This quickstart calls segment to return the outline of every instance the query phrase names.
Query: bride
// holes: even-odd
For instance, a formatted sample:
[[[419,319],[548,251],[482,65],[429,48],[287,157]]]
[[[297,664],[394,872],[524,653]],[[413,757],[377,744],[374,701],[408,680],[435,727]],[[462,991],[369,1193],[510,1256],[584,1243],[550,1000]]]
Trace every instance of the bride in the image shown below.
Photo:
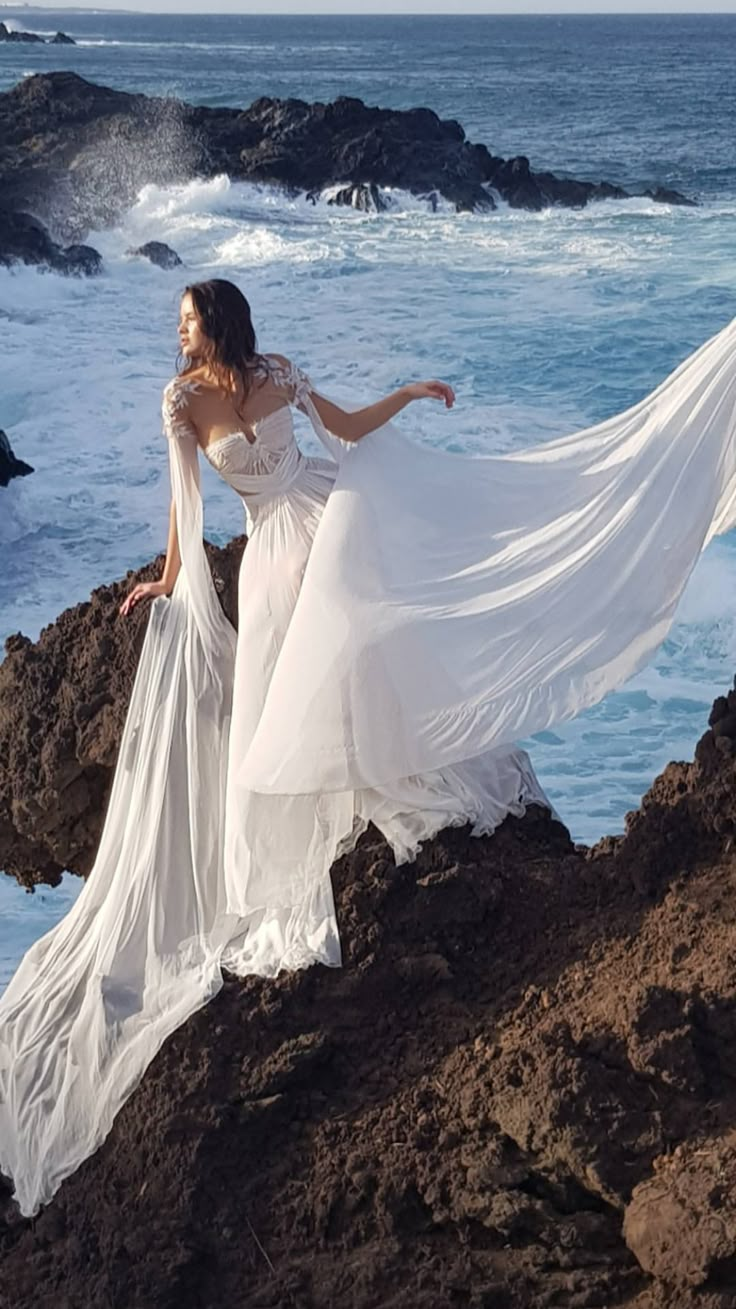
[[[242,977],[341,961],[329,868],[373,821],[401,863],[442,827],[469,822],[478,836],[535,803],[553,810],[518,740],[579,713],[640,669],[664,639],[689,574],[710,538],[736,525],[736,319],[687,358],[656,390],[623,413],[578,433],[501,456],[460,456],[411,442],[391,421],[409,402],[427,397],[454,404],[453,388],[441,381],[413,382],[373,404],[343,408],[321,393],[302,370],[282,355],[258,353],[248,302],[232,283],[215,279],[185,289],[179,327],[184,365],[164,390],[163,419],[170,457],[172,505],[166,563],[160,582],[136,585],[120,608],[124,616],[145,598],[153,599],[97,858],[73,909],[28,950],[0,1002],[0,1171],[12,1179],[19,1212],[31,1217],[100,1143],[166,1037],[220,990],[224,968]],[[239,576],[237,635],[220,607],[204,550],[200,455],[243,501],[249,534]],[[295,440],[291,407],[306,414],[327,453],[306,457]]]

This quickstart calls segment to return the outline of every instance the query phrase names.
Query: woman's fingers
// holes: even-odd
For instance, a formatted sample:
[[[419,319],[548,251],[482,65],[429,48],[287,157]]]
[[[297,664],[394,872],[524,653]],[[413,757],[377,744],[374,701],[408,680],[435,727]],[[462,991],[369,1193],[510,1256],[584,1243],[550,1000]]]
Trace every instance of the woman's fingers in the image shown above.
[[[144,593],[140,584],[133,589],[122,603],[119,610],[120,614],[124,616],[128,614],[135,605],[139,599],[141,599]]]
[[[453,405],[455,398],[454,391],[450,385],[439,380],[434,379],[427,384],[435,397],[444,399],[448,406]]]
[[[437,379],[429,379],[421,382],[411,383],[409,388],[414,399],[427,397],[444,400],[448,408],[454,404],[455,398],[454,390],[449,384]]]
[[[164,586],[162,580],[157,582],[138,583],[120,605],[119,612],[122,615],[127,615],[131,610],[140,600],[156,596],[168,594]]]

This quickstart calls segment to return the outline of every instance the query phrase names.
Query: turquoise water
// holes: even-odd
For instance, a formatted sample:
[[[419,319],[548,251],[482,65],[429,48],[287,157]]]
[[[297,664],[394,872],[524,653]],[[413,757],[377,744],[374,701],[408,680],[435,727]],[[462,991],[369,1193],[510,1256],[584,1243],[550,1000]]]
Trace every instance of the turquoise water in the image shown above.
[[[246,105],[261,94],[326,98],[348,93],[385,106],[428,105],[500,154],[527,153],[534,167],[636,187],[672,185],[700,199],[698,209],[671,208],[640,199],[535,215],[502,210],[486,216],[435,213],[400,192],[381,216],[342,212],[221,178],[144,191],[116,228],[89,237],[105,256],[106,274],[93,283],[25,270],[0,270],[0,423],[37,473],[3,494],[0,540],[10,544],[0,585],[0,638],[19,628],[32,637],[64,607],[84,599],[92,587],[150,558],[165,543],[168,475],[159,418],[160,388],[173,369],[178,298],[183,281],[214,274],[234,278],[251,300],[261,347],[289,354],[328,392],[371,398],[413,377],[443,376],[458,393],[454,410],[415,404],[399,420],[419,439],[457,450],[503,450],[572,430],[627,407],[736,313],[734,126],[731,59],[736,17],[314,18],[83,14],[33,11],[33,30],[65,30],[80,40],[77,48],[0,46],[0,90],[41,69],[66,68],[116,87],[211,104]],[[669,758],[690,758],[713,697],[731,683],[736,657],[734,540],[729,536],[709,546],[691,579],[670,635],[646,672],[577,720],[527,743],[546,789],[578,841],[622,830],[624,817]],[[77,885],[66,878],[63,890],[31,897],[5,884],[0,902],[0,978]],[[210,476],[206,480],[208,531],[220,541],[243,527],[236,499]],[[151,238],[167,240],[186,261],[183,272],[164,272],[128,259],[127,247]]]

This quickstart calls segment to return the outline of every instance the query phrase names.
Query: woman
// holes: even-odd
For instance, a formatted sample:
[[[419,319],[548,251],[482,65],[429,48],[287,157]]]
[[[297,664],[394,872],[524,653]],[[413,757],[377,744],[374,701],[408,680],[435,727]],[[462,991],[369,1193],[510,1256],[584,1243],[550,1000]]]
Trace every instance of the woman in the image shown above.
[[[373,819],[402,860],[442,826],[469,821],[480,834],[534,802],[550,806],[517,739],[578,713],[643,666],[666,634],[687,578],[707,540],[736,522],[736,320],[692,355],[657,390],[621,415],[571,436],[504,456],[457,456],[418,446],[389,422],[408,401],[429,396],[453,404],[452,388],[441,382],[413,383],[371,406],[345,410],[317,392],[307,376],[282,356],[258,355],[247,303],[229,282],[188,287],[179,322],[186,367],[165,389],[163,413],[170,451],[173,505],[166,563],[161,582],[135,588],[122,607],[125,614],[147,595],[154,599],[96,863],[72,911],[27,953],[0,1003],[0,1169],[12,1177],[22,1213],[32,1214],[99,1143],[165,1037],[220,988],[223,967],[241,975],[341,962],[329,868]],[[238,638],[219,605],[203,549],[199,451],[244,500],[250,534],[240,573]],[[330,458],[305,458],[294,440],[290,404],[307,414]]]
[[[186,366],[165,390],[163,411],[176,471],[166,566],[160,582],[136,586],[120,610],[126,615],[144,596],[170,594],[180,571],[179,535],[185,535],[184,554],[189,583],[195,575],[201,590],[202,638],[214,661],[224,653],[229,665],[222,675],[228,681],[232,665],[232,706],[223,807],[224,879],[228,907],[249,923],[247,940],[234,963],[238,972],[272,973],[317,962],[341,963],[329,870],[339,852],[350,847],[372,818],[392,843],[397,859],[410,858],[425,839],[450,822],[475,821],[478,831],[491,832],[509,811],[520,815],[531,800],[548,804],[525,752],[508,745],[497,748],[472,772],[451,769],[419,778],[390,767],[371,785],[311,789],[300,784],[296,794],[271,796],[250,788],[241,775],[297,603],[320,605],[312,584],[311,549],[344,454],[416,398],[435,397],[453,405],[453,388],[439,381],[412,383],[358,412],[348,412],[315,392],[305,374],[282,356],[258,354],[248,303],[234,284],[219,280],[186,288],[178,331]],[[186,501],[185,488],[195,488],[199,451],[244,499],[250,538],[239,575],[239,630],[233,658],[234,636],[217,603],[202,550],[199,498],[191,531],[177,534],[177,499]],[[377,553],[380,526],[377,520],[355,558],[359,575],[342,584],[344,622],[355,625],[366,578]],[[305,458],[296,444],[289,405],[293,402],[310,415],[332,458]],[[324,619],[317,612],[312,630],[306,631],[294,674],[299,681]],[[328,607],[341,605],[339,587],[328,584]],[[386,721],[397,722],[377,715],[376,730],[383,736]],[[374,695],[368,708],[371,719],[379,707]],[[445,534],[439,522],[431,528],[439,538]],[[422,677],[414,660],[411,677]]]

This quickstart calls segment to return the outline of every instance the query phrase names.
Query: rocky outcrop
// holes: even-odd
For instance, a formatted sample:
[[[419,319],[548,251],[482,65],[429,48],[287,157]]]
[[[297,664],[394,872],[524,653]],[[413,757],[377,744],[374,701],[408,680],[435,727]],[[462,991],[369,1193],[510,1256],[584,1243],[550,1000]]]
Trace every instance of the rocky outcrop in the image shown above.
[[[54,241],[44,224],[37,218],[27,212],[3,210],[0,206],[0,265],[8,265],[17,261],[32,265],[43,265],[66,275],[94,275],[101,271],[102,259],[98,251],[86,244],[72,244],[64,247]]]
[[[30,465],[15,456],[6,433],[0,429],[0,487],[6,487],[12,479],[28,475],[35,470]]]
[[[90,231],[116,221],[146,183],[166,184],[225,172],[232,178],[271,185],[314,196],[334,187],[333,202],[381,209],[390,188],[402,188],[436,203],[439,196],[461,210],[491,210],[499,198],[512,206],[536,210],[552,205],[582,206],[596,199],[626,196],[625,190],[606,182],[578,181],[532,171],[527,157],[506,160],[490,153],[484,144],[469,142],[459,122],[441,119],[426,107],[403,111],[369,107],[357,98],[340,96],[332,103],[309,103],[296,99],[259,98],[246,109],[193,106],[174,100],[134,95],[89,83],[72,72],[31,75],[0,97],[0,196],[5,207],[28,210],[49,223],[60,240],[78,242]],[[668,203],[692,203],[675,191],[667,193]],[[651,191],[653,199],[664,199],[664,193]]]
[[[9,30],[4,22],[0,22],[0,41],[4,42],[23,43],[44,43],[44,38],[40,35],[25,31]]]
[[[46,38],[40,35],[27,31],[9,30],[4,22],[0,22],[0,42],[21,43],[40,43],[53,44],[76,45],[75,40],[59,30],[52,38]]]
[[[670,764],[627,820],[624,836],[574,847],[565,828],[534,807],[487,839],[449,828],[399,869],[374,827],[332,870],[344,952],[343,970],[312,969],[271,980],[229,978],[218,996],[171,1037],[118,1117],[108,1138],[34,1222],[18,1218],[0,1181],[0,1298],[18,1309],[49,1305],[176,1305],[178,1309],[313,1309],[459,1305],[497,1309],[583,1309],[616,1304],[638,1309],[731,1309],[736,1301],[736,1224],[733,1197],[736,1139],[736,689],[717,699],[693,761]],[[92,861],[146,617],[141,608],[125,621],[116,612],[134,574],[62,615],[35,643],[13,636],[0,671],[0,862],[26,882],[55,881],[65,863],[84,875]],[[241,540],[209,553],[219,591],[233,620]],[[161,560],[136,575],[154,576]]]
[[[0,866],[28,886],[41,881],[57,884],[64,869],[86,876],[98,842],[127,705],[148,616],[141,605],[127,619],[118,615],[118,606],[136,580],[151,580],[160,574],[163,562],[160,558],[141,571],[95,591],[88,602],[63,613],[55,623],[44,629],[35,645],[19,633],[7,639],[5,660],[0,666]],[[208,546],[218,589],[232,620],[236,621],[237,569],[245,539],[240,537],[223,549]]]
[[[126,253],[130,256],[144,258],[160,268],[169,269],[182,266],[182,261],[178,254],[165,242],[155,241],[150,241],[139,247],[129,249]]]

